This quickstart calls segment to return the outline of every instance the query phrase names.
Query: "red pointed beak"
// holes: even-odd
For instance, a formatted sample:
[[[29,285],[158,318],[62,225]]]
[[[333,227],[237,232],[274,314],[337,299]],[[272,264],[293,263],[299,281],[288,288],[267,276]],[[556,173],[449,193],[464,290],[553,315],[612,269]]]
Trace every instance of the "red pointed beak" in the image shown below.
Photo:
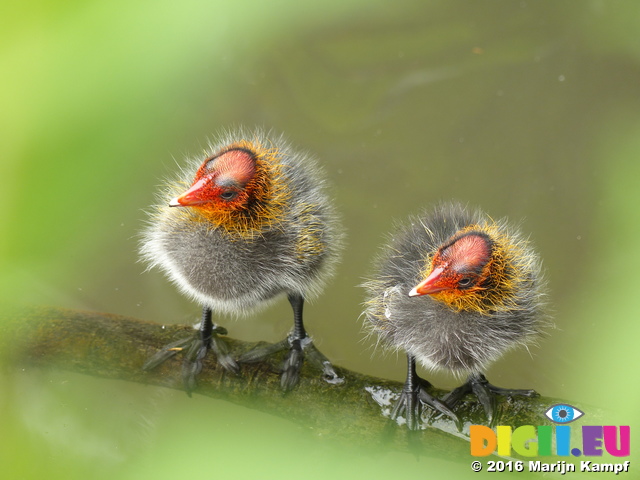
[[[421,296],[427,294],[433,294],[444,290],[448,287],[445,287],[438,285],[441,279],[444,267],[435,267],[425,280],[420,283],[416,286],[409,292],[409,296]]]
[[[208,182],[208,178],[204,177],[197,181],[193,186],[180,196],[170,200],[169,207],[192,206],[198,205],[209,202],[204,198],[203,194]]]

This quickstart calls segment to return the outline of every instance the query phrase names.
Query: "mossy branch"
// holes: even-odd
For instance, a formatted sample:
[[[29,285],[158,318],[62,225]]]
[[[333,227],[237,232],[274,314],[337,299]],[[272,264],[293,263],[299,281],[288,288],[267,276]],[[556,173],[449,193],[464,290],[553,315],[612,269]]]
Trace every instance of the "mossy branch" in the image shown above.
[[[286,395],[282,392],[279,380],[279,358],[273,358],[260,363],[242,366],[241,375],[230,374],[216,365],[214,355],[205,358],[194,393],[221,399],[283,417],[307,427],[317,434],[353,445],[379,445],[384,448],[410,449],[419,455],[469,458],[468,425],[485,423],[483,410],[477,402],[470,399],[457,407],[456,411],[465,423],[465,430],[460,434],[449,419],[437,417],[427,429],[411,432],[382,415],[383,409],[373,398],[371,390],[398,392],[403,388],[400,383],[357,373],[336,367],[345,382],[339,385],[330,385],[323,381],[320,373],[307,366],[302,368],[300,384]],[[0,352],[11,365],[27,364],[57,368],[94,376],[182,389],[181,368],[181,355],[177,355],[151,371],[143,371],[141,367],[147,359],[166,344],[194,334],[192,327],[176,325],[164,326],[118,315],[46,307],[39,307],[4,314],[1,319]],[[503,399],[496,424],[515,426],[546,424],[544,412],[551,404],[562,403],[549,397]],[[253,348],[256,344],[227,338],[233,353],[240,353]],[[440,396],[446,392],[434,390],[434,394]]]

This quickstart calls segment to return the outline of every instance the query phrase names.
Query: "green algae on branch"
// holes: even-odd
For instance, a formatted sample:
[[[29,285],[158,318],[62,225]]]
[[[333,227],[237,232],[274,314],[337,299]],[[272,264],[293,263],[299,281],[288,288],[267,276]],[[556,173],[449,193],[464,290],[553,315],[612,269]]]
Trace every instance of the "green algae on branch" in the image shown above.
[[[214,354],[205,357],[194,393],[221,399],[288,419],[312,430],[315,434],[353,445],[384,445],[385,449],[409,450],[419,455],[469,459],[469,424],[485,424],[483,408],[475,401],[463,401],[456,410],[466,426],[460,433],[449,419],[440,417],[428,419],[429,427],[413,432],[389,420],[388,415],[391,404],[402,388],[402,383],[365,375],[336,367],[345,383],[333,385],[324,381],[320,372],[307,365],[303,366],[299,385],[286,394],[281,390],[279,368],[282,357],[269,358],[254,364],[242,364],[240,375],[231,374],[216,364]],[[195,335],[191,326],[161,325],[112,314],[47,307],[35,307],[23,310],[5,311],[0,317],[0,350],[4,361],[12,365],[28,364],[61,369],[98,377],[123,380],[183,390],[181,355],[174,356],[149,372],[141,369],[146,360],[164,346],[178,339]],[[513,426],[550,424],[543,414],[550,405],[561,402],[554,399],[539,397],[535,398],[505,398],[500,405],[496,424]],[[232,354],[239,354],[254,348],[257,344],[226,337]],[[433,395],[442,396],[444,391],[433,389]]]

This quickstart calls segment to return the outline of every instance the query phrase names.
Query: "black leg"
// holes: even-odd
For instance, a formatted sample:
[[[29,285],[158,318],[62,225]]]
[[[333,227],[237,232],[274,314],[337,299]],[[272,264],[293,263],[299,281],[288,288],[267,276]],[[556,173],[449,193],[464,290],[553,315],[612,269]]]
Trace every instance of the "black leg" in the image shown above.
[[[308,336],[305,329],[303,322],[303,315],[304,297],[299,294],[288,294],[288,300],[292,308],[294,317],[294,323],[293,338],[301,340]]]
[[[207,351],[211,348],[211,341],[213,333],[212,313],[210,308],[204,307],[202,313],[202,318],[197,337],[191,345],[186,354],[183,361],[182,376],[185,389],[190,396],[196,385],[195,377],[199,374],[202,369],[202,360],[206,355]]]
[[[344,381],[335,371],[329,360],[314,346],[304,327],[303,316],[304,297],[298,293],[289,293],[288,299],[293,311],[294,323],[293,332],[285,339],[277,343],[254,349],[242,355],[237,359],[239,363],[252,363],[260,361],[269,356],[284,350],[288,350],[282,367],[281,384],[283,390],[288,391],[294,388],[299,381],[301,368],[305,358],[314,366],[322,370],[324,380],[333,384],[339,384]]]
[[[404,414],[408,428],[415,431],[419,426],[419,420],[421,417],[422,410],[420,402],[418,400],[418,393],[419,387],[415,364],[415,360],[413,356],[407,354],[407,376],[402,390],[391,412],[391,419],[396,421]]]
[[[470,393],[476,396],[485,411],[489,425],[492,426],[497,417],[497,396],[516,396],[535,397],[539,395],[533,390],[508,389],[497,387],[489,383],[484,375],[480,373],[473,373],[463,385],[455,389],[445,396],[443,400],[450,408],[454,408],[462,399],[466,395]]]
[[[307,336],[303,321],[303,314],[304,298],[299,294],[288,294],[288,300],[293,310],[294,322],[294,326],[293,331],[289,338],[289,352],[282,366],[281,383],[283,390],[288,391],[297,385],[301,368],[304,360],[304,343],[311,340]]]
[[[203,307],[201,324],[199,330],[200,345],[196,359],[201,360],[206,354],[208,350],[212,350],[216,356],[218,364],[227,370],[237,374],[239,372],[239,368],[237,364],[229,354],[228,345],[219,335],[227,335],[226,329],[217,325],[212,322],[212,310],[207,307]]]
[[[431,384],[417,375],[414,356],[407,354],[407,377],[404,385],[399,397],[396,401],[391,413],[391,419],[396,420],[404,414],[408,428],[413,431],[420,427],[423,405],[427,405],[439,413],[446,415],[454,421],[460,430],[461,424],[459,418],[442,402],[428,393],[426,390]]]
[[[199,330],[201,340],[202,348],[210,349],[213,330],[212,313],[211,309],[207,307],[203,307],[202,314],[202,318]]]

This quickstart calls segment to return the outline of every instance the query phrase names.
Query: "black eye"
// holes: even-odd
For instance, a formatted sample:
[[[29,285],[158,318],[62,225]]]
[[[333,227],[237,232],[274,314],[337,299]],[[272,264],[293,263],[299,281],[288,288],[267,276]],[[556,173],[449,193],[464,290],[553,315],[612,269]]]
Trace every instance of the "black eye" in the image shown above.
[[[226,191],[225,191],[220,194],[220,198],[227,201],[233,200],[238,194],[238,192],[232,190],[228,190]]]
[[[466,288],[472,285],[472,278],[470,277],[463,277],[462,279],[458,281],[458,286],[462,288]]]

